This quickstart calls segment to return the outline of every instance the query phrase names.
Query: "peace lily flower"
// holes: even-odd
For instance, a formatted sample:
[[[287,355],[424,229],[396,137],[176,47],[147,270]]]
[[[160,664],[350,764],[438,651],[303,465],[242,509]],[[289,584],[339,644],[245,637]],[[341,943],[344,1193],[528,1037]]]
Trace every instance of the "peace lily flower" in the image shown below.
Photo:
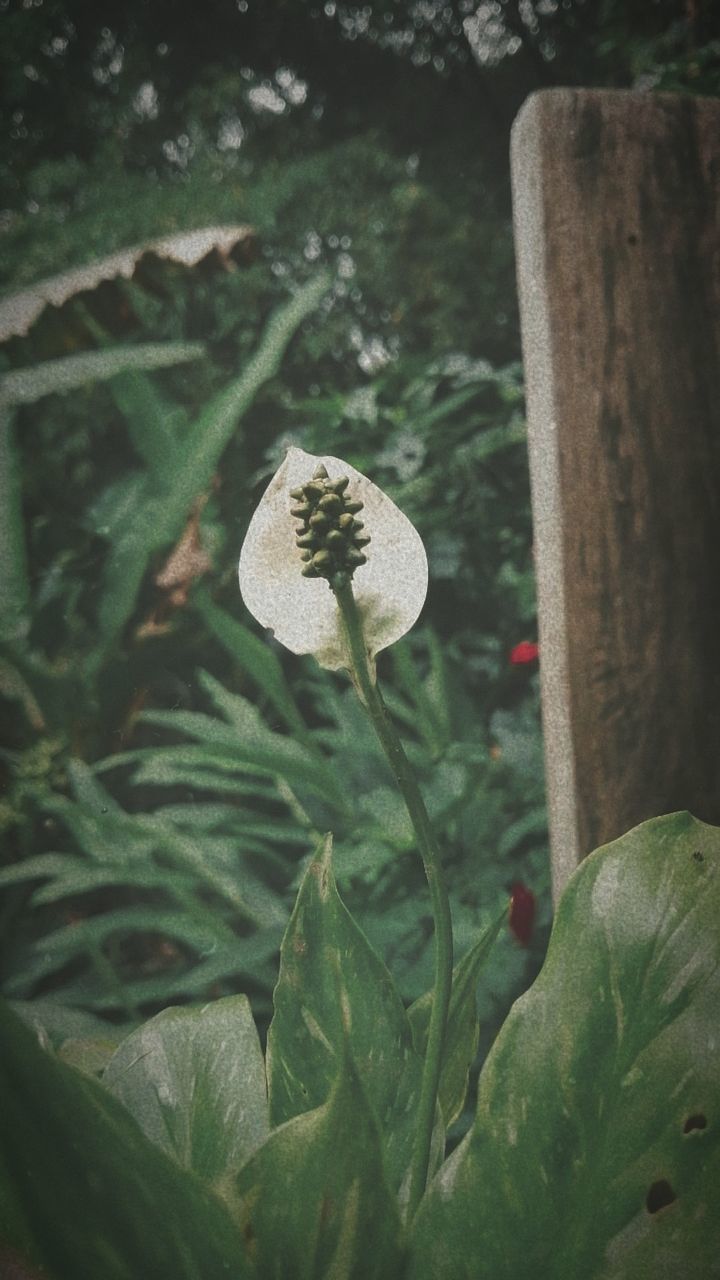
[[[272,630],[279,641],[296,654],[312,653],[323,667],[333,670],[351,666],[345,635],[331,581],[351,581],[371,664],[376,654],[403,636],[415,622],[426,598],[428,573],[424,546],[413,525],[380,489],[352,466],[334,457],[313,455],[291,447],[254,513],[239,558],[239,581],[244,603],[260,624]]]

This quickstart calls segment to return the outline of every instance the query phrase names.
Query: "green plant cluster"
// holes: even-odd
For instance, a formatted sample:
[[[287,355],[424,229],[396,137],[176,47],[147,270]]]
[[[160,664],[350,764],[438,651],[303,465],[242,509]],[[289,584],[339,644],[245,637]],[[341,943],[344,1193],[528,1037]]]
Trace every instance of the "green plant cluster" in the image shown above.
[[[32,1010],[30,1031],[4,1005],[0,1010],[5,1049],[0,1065],[0,1089],[14,1104],[7,1110],[0,1180],[0,1256],[5,1264],[40,1267],[59,1280],[122,1280],[141,1274],[170,1279],[435,1280],[517,1280],[528,1271],[547,1280],[649,1280],[664,1273],[705,1280],[717,1274],[719,1141],[717,1056],[711,1052],[720,1003],[717,927],[720,832],[682,813],[648,822],[586,859],[563,892],[543,973],[510,1013],[482,1070],[472,1125],[462,1144],[445,1159],[446,1131],[463,1106],[479,1030],[474,991],[503,920],[493,922],[454,970],[432,1145],[430,1182],[415,1215],[407,1211],[407,1177],[433,993],[428,991],[406,1010],[391,975],[343,904],[333,878],[331,837],[323,841],[308,867],[285,935],[265,1058],[246,997],[233,995],[196,1009],[167,1009],[113,1045],[104,1027],[64,1026]]]
[[[406,1001],[428,987],[431,968],[431,923],[413,858],[414,838],[377,746],[342,683],[305,662],[280,656],[253,632],[238,601],[235,562],[253,502],[289,441],[324,452],[342,451],[379,477],[414,518],[428,545],[433,579],[427,627],[386,661],[389,703],[401,726],[447,852],[459,950],[496,913],[514,879],[527,879],[541,896],[547,887],[544,800],[534,677],[508,668],[507,649],[534,617],[519,371],[460,356],[400,361],[348,392],[296,390],[299,345],[314,342],[316,310],[332,286],[321,272],[272,312],[239,374],[224,386],[225,359],[216,324],[229,299],[222,274],[207,342],[181,342],[179,321],[206,288],[202,267],[190,273],[155,264],[155,279],[172,286],[173,325],[161,323],[144,276],[103,299],[101,289],[65,304],[63,332],[93,333],[94,349],[22,366],[57,335],[48,314],[10,350],[15,366],[4,374],[5,455],[12,484],[4,511],[6,549],[2,685],[13,729],[4,751],[3,990],[15,999],[52,999],[127,1022],[173,1001],[246,990],[262,1025],[269,1013],[275,957],[304,862],[322,830],[337,833],[337,874],[368,934],[394,967]],[[538,963],[549,908],[544,895],[535,945],[526,952],[507,936],[488,975],[485,1010],[489,1035],[501,1007]],[[233,274],[234,306],[242,316],[250,267]],[[39,450],[60,460],[65,482],[33,464]],[[118,342],[113,333],[126,326],[156,343]],[[453,543],[443,542],[439,520],[450,507]],[[465,598],[469,625],[458,629],[451,616]],[[123,295],[132,301],[132,321],[121,320]],[[294,344],[279,376],[281,354],[294,334]],[[506,619],[500,636],[494,610]]]

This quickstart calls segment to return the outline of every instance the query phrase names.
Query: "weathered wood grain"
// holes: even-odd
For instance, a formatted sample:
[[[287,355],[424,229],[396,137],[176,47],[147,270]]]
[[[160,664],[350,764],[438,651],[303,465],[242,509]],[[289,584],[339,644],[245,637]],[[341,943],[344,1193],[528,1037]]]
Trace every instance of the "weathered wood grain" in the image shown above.
[[[708,822],[720,819],[720,101],[616,91],[549,90],[530,97],[515,122],[512,144],[513,195],[528,412],[540,621],[541,672],[554,886],[557,893],[581,857],[649,816],[685,807]]]

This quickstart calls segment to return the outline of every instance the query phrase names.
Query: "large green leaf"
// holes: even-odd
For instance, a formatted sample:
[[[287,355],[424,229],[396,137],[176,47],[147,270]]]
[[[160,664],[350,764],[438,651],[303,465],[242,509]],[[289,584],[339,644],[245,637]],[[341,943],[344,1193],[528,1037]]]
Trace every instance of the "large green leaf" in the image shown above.
[[[454,969],[443,1053],[443,1060],[438,1099],[445,1127],[449,1128],[462,1112],[467,1092],[469,1070],[476,1054],[479,1037],[479,1023],[477,1011],[477,986],[480,974],[507,914],[505,908],[499,918],[483,932],[480,938]],[[425,1052],[432,1006],[433,992],[429,991],[412,1004],[408,1012],[416,1047],[421,1054]]]
[[[275,1131],[240,1173],[235,1189],[240,1201],[236,1210],[260,1280],[397,1280],[402,1274],[400,1227],[394,1197],[387,1186],[377,1123],[360,1080],[358,1071],[347,1055],[339,1062],[338,1078],[324,1106],[290,1120]]]
[[[196,1177],[182,1170],[146,1139],[123,1107],[98,1084],[43,1052],[34,1036],[5,1005],[0,1005],[3,1051],[0,1057],[0,1099],[4,1124],[0,1152],[0,1239],[58,1280],[130,1280],[146,1277],[158,1280],[241,1280],[252,1273],[244,1259],[242,1242],[225,1209]]]
[[[720,1060],[717,1052],[720,998],[720,832],[682,813],[648,822],[588,858],[571,879],[560,905],[544,969],[531,990],[516,1003],[492,1050],[480,1080],[477,1116],[472,1132],[436,1178],[418,1217],[412,1280],[515,1280],[522,1275],[552,1280],[704,1280],[720,1275]]]
[[[220,1189],[225,1179],[238,1169],[266,1137],[269,1129],[265,1070],[257,1032],[246,996],[240,995],[220,999],[200,1008],[168,1008],[131,1033],[119,1046],[104,1072],[103,1083],[129,1110],[146,1136],[185,1167]]]
[[[267,1062],[271,1123],[277,1125],[326,1102],[343,1057],[346,1034],[369,1098],[379,1120],[391,1184],[398,1191],[409,1164],[414,1134],[414,1116],[419,1092],[422,1062],[414,1047],[410,1025],[392,977],[346,909],[338,895],[331,866],[332,840],[328,835],[306,872],[282,946],[279,980],[274,994],[274,1016],[268,1034]]]

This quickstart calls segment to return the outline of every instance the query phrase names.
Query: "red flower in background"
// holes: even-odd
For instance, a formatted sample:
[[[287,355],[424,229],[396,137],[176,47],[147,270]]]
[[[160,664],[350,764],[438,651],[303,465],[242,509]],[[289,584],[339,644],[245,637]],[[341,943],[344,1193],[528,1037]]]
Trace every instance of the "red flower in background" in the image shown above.
[[[512,665],[523,665],[537,661],[539,656],[539,647],[537,643],[523,641],[512,647],[514,648],[510,651],[509,660]]]
[[[519,943],[526,948],[529,944],[532,936],[536,907],[535,896],[531,890],[521,882],[514,882],[511,886],[511,894],[509,918],[509,928]]]

